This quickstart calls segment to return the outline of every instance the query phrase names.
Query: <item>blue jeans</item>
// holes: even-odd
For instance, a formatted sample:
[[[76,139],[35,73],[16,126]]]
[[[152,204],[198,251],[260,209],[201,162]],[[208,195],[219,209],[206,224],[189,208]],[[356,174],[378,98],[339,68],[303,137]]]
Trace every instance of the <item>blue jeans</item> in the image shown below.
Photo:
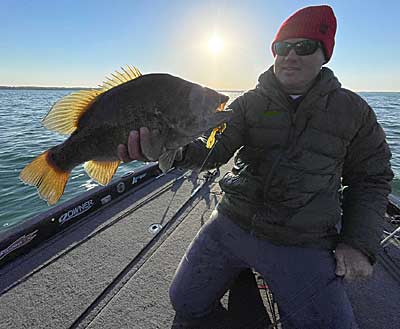
[[[190,245],[179,265],[170,288],[170,298],[177,315],[185,319],[189,328],[191,321],[196,324],[196,319],[205,318],[212,313],[221,298],[229,288],[239,273],[248,268],[253,268],[263,276],[277,301],[283,328],[310,329],[344,329],[357,328],[351,305],[343,286],[342,278],[335,276],[335,260],[332,251],[323,249],[289,246],[275,245],[265,240],[258,239],[242,229],[224,215],[214,210],[209,221],[204,225]]]

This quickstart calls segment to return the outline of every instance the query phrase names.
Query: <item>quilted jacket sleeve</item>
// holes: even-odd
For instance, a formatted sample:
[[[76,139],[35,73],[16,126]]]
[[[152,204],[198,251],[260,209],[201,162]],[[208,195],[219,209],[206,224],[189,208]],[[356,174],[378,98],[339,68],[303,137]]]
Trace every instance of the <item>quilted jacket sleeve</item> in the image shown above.
[[[351,245],[360,250],[370,258],[372,264],[376,261],[376,256],[383,231],[383,220],[387,204],[387,197],[391,190],[390,182],[394,176],[390,166],[391,153],[388,145],[385,139],[385,134],[382,128],[377,121],[375,114],[371,108],[363,101],[360,106],[365,107],[363,122],[361,127],[349,146],[343,169],[343,185],[348,187],[344,189],[343,200],[343,209],[342,228],[340,240]]]
[[[218,139],[217,143],[207,159],[207,160],[202,169],[202,170],[206,170],[218,167],[228,162],[234,153],[243,143],[244,135],[246,130],[243,109],[243,101],[241,96],[228,107],[233,111],[233,116],[231,121],[227,123],[227,127]],[[174,162],[174,166],[181,168],[199,170],[211,149],[206,149],[207,136],[200,137],[183,148],[182,160]]]

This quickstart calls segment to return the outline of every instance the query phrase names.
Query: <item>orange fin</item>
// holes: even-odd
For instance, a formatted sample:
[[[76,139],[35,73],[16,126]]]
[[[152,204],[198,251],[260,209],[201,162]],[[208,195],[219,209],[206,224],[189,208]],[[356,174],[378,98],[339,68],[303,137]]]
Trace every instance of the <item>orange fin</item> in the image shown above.
[[[101,92],[97,90],[84,90],[67,95],[56,103],[53,106],[42,122],[46,128],[63,134],[70,134],[76,130],[79,120],[82,115],[90,106]]]
[[[126,68],[122,68],[122,73],[117,71],[100,86],[100,89],[84,90],[72,93],[64,97],[53,105],[53,106],[42,122],[46,128],[63,134],[71,134],[77,129],[79,121],[83,113],[87,111],[99,95],[100,95],[111,89],[124,83],[137,78],[142,75],[137,68],[128,66]]]
[[[102,185],[106,185],[110,182],[116,171],[120,163],[120,160],[112,161],[96,161],[92,160],[84,163],[84,168],[87,173],[91,178],[97,182]]]
[[[55,167],[48,159],[49,150],[40,155],[24,168],[20,174],[20,179],[27,184],[32,185],[36,187],[41,198],[47,201],[49,205],[53,205],[59,200],[63,193],[70,173],[69,171],[63,171]]]
[[[141,76],[142,75],[140,71],[135,67],[131,68],[128,64],[125,69],[121,67],[122,71],[124,72],[119,72],[117,71],[111,74],[111,78],[107,77],[106,79],[101,86],[98,86],[101,88],[100,92],[103,93],[106,91],[111,89],[124,83],[135,79]]]

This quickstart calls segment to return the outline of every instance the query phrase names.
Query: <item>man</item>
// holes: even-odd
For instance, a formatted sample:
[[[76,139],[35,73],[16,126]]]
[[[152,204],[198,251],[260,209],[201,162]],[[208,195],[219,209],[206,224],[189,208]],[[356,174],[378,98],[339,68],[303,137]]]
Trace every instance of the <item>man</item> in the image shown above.
[[[171,301],[183,328],[214,327],[206,319],[213,319],[220,309],[219,300],[240,272],[252,267],[263,275],[278,302],[283,328],[357,328],[351,306],[343,287],[342,278],[351,279],[370,276],[380,240],[392,173],[389,162],[391,155],[382,129],[377,122],[374,112],[363,99],[351,91],[343,89],[331,70],[322,66],[330,60],[333,52],[336,29],[336,19],[331,7],[323,5],[303,8],[288,18],[279,29],[272,43],[272,52],[275,57],[274,65],[260,76],[258,85],[234,101],[230,106],[235,114],[203,168],[209,169],[227,162],[237,149],[234,168],[219,181],[224,195],[206,225],[199,231],[180,263],[170,289]],[[177,167],[198,169],[208,154],[203,137],[184,147],[181,159],[174,162]],[[147,129],[143,128],[139,132],[131,132],[127,147],[119,145],[119,156],[123,160],[141,159],[140,144],[150,143],[151,138]],[[345,186],[342,205],[339,200],[341,183]]]

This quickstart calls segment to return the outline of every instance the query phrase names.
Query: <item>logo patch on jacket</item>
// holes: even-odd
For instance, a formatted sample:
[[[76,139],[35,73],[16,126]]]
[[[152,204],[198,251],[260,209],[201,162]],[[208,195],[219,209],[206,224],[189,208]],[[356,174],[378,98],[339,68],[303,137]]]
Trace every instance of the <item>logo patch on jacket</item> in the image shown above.
[[[265,111],[267,112],[263,112],[263,116],[264,115],[268,117],[274,116],[281,113],[280,111]]]

